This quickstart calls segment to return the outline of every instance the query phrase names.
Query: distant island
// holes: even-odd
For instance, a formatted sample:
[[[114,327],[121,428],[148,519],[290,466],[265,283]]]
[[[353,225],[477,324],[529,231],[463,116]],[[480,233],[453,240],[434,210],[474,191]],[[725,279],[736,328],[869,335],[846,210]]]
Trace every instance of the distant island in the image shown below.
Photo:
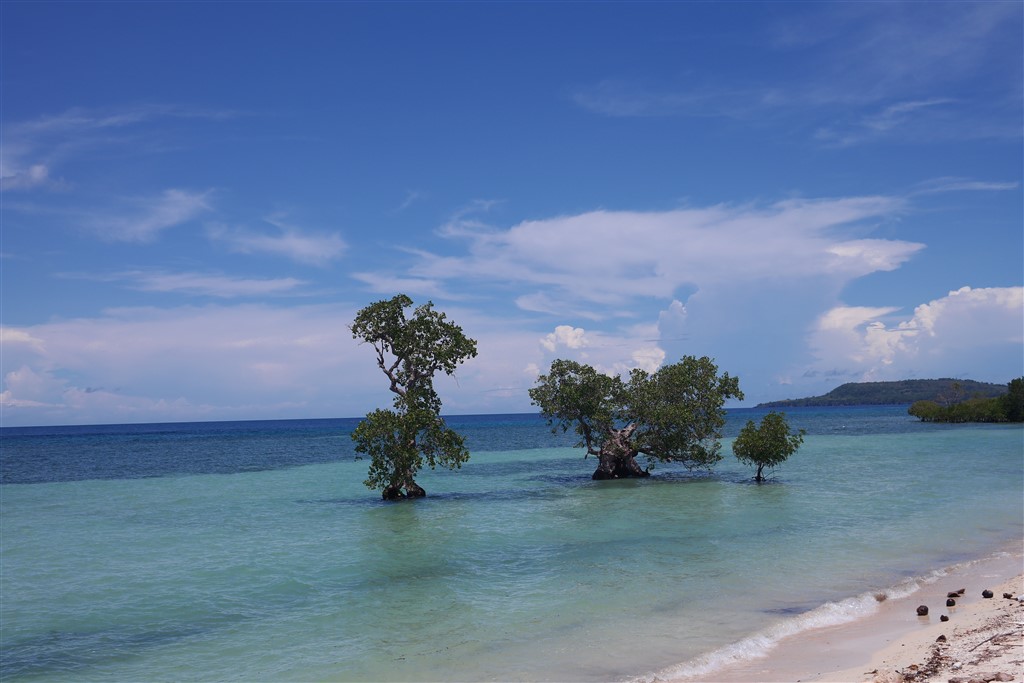
[[[908,380],[881,382],[845,383],[822,396],[774,401],[759,404],[758,407],[780,408],[789,407],[875,405],[901,405],[924,401],[946,402],[953,398],[994,398],[1007,394],[1007,385],[948,378],[936,379]]]

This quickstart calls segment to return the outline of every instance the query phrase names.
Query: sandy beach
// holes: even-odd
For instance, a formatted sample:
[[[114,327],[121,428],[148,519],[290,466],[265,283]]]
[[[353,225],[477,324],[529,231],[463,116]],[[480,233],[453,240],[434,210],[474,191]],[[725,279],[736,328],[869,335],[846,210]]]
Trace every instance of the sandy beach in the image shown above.
[[[868,617],[841,625],[807,631],[782,640],[764,657],[738,661],[715,671],[673,681],[713,681],[718,683],[789,682],[867,683],[930,682],[974,683],[980,681],[1024,681],[1024,604],[1016,598],[1024,594],[1020,549],[939,572],[910,595],[881,601],[877,612]],[[948,593],[962,591],[954,606],[947,607]],[[918,616],[917,607],[928,606],[928,616]],[[982,597],[985,590],[993,592],[993,598]]]

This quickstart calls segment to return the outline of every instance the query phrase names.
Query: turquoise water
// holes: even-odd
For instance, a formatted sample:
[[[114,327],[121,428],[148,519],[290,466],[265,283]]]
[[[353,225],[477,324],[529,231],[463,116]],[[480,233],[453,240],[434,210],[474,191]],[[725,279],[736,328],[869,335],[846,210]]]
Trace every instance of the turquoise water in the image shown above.
[[[907,579],[1020,542],[1024,531],[1024,431],[1019,427],[922,425],[898,408],[790,410],[790,422],[810,431],[801,450],[760,487],[730,453],[711,476],[663,466],[647,481],[591,482],[594,462],[557,440],[533,417],[452,418],[474,450],[461,472],[426,472],[420,479],[430,497],[409,503],[385,504],[361,485],[368,464],[352,459],[348,420],[3,430],[0,499],[0,672],[7,681],[160,680],[417,680],[621,680],[673,666],[784,623],[795,629],[856,617],[872,606],[857,597],[878,590],[906,590]],[[756,411],[734,411],[726,436],[731,435]]]

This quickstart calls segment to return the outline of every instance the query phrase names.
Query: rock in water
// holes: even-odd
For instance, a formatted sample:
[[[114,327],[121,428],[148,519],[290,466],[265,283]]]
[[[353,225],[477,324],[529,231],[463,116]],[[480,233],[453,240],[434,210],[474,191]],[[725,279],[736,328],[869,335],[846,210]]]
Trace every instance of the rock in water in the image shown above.
[[[952,598],[948,598],[946,602],[946,606],[948,607],[952,607],[956,605],[956,601]]]
[[[949,616],[945,615],[941,615],[940,617],[940,621],[944,622],[948,622],[949,620]]]
[[[918,606],[916,611],[918,616],[927,616],[929,611],[928,607],[926,605]]]

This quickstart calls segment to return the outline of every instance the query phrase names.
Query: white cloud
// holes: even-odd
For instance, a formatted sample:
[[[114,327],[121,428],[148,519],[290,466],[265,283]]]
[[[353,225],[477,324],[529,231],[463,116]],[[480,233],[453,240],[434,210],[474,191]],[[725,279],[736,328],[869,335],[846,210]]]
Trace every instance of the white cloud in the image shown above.
[[[902,319],[896,314],[899,308],[835,307],[821,316],[812,331],[810,343],[818,358],[812,370],[819,372],[829,370],[864,380],[877,379],[901,379],[915,374],[924,377],[950,375],[965,367],[978,367],[977,372],[990,375],[970,379],[992,379],[991,375],[1009,372],[1019,375],[1022,369],[1021,345],[1024,341],[1024,287],[974,289],[964,287],[936,300],[917,306],[911,317]],[[1001,378],[996,376],[995,381],[1007,381],[1011,377]]]
[[[920,195],[960,191],[1005,191],[1016,190],[1020,186],[1018,182],[979,181],[968,178],[950,177],[942,177],[929,180],[918,184],[913,194]]]
[[[454,301],[465,298],[447,291],[438,280],[423,278],[394,276],[365,272],[356,272],[349,274],[355,279],[364,283],[369,286],[370,291],[383,294],[393,294],[400,292],[413,296],[441,298]]]
[[[8,122],[3,125],[4,152],[0,168],[0,187],[4,190],[27,190],[40,187],[64,187],[66,182],[51,180],[53,169],[72,159],[80,158],[94,150],[130,145],[136,150],[146,148],[145,140],[150,144],[161,135],[154,126],[164,121],[179,119],[219,121],[237,117],[238,112],[173,105],[150,104],[117,109],[72,108],[58,114],[41,116],[31,120]],[[147,132],[143,138],[138,137],[140,129]]]
[[[323,267],[342,256],[347,248],[347,244],[337,232],[329,233],[310,233],[285,223],[278,216],[265,219],[267,223],[277,228],[278,234],[267,234],[243,228],[232,228],[222,225],[212,225],[208,227],[208,234],[211,239],[223,242],[234,252],[247,254],[262,253],[283,256],[299,263]]]
[[[168,189],[158,196],[131,200],[128,208],[123,214],[113,215],[93,215],[85,220],[86,226],[105,240],[129,242],[152,242],[164,230],[188,222],[211,208],[206,200],[211,192],[193,192],[176,189]]]
[[[355,309],[343,306],[302,306],[285,309],[259,305],[113,309],[97,317],[55,321],[27,327],[4,328],[3,367],[15,369],[4,376],[5,405],[20,408],[5,413],[5,424],[186,419],[231,419],[235,417],[303,417],[312,414],[350,416],[356,404],[383,393],[386,388],[367,381],[376,371],[370,350],[358,347],[348,328]],[[50,407],[45,411],[28,411],[26,400]],[[276,413],[286,403],[292,412]]]
[[[48,167],[44,164],[38,163],[26,168],[17,168],[11,169],[6,166],[0,171],[0,189],[7,190],[22,190],[44,185],[50,181]]]
[[[158,270],[136,270],[103,275],[91,274],[65,274],[67,278],[109,282],[124,282],[127,287],[141,291],[175,293],[226,298],[278,295],[291,293],[308,283],[295,278],[246,278],[210,273],[180,272],[176,273]]]
[[[688,70],[673,78],[607,79],[573,88],[569,96],[578,106],[601,115],[616,117],[683,116],[733,118],[753,127],[788,119],[788,129],[814,131],[818,141],[839,148],[884,139],[910,140],[1020,138],[1019,107],[1021,72],[1019,56],[1020,3],[991,2],[930,4],[895,2],[891,3],[810,3],[797,12],[784,12],[764,24],[763,35],[749,34],[747,44],[763,63],[763,72],[779,74],[774,80],[756,79],[718,64],[713,53],[703,60],[704,68]],[[993,92],[983,92],[978,82],[997,82]]]
[[[766,206],[718,206],[657,212],[597,211],[543,220],[525,221],[503,231],[460,233],[468,243],[467,256],[420,255],[421,261],[409,271],[415,276],[435,283],[457,278],[488,282],[499,281],[529,286],[536,291],[518,297],[517,302],[525,310],[544,312],[586,309],[601,317],[633,315],[631,305],[639,296],[670,300],[680,288],[713,286],[718,283],[749,283],[765,279],[796,280],[819,276],[842,282],[874,272],[896,268],[923,248],[922,244],[896,240],[860,239],[867,222],[883,221],[899,215],[905,206],[901,200],[887,196],[816,200],[792,199]]]
[[[666,358],[666,354],[664,350],[656,346],[650,346],[635,350],[632,354],[632,358],[634,366],[650,373],[654,372],[660,367]]]
[[[902,101],[889,104],[879,111],[867,112],[850,122],[839,122],[818,129],[815,134],[816,139],[826,144],[842,147],[873,141],[891,134],[898,134],[904,139],[915,134],[925,126],[929,130],[935,130],[934,125],[929,125],[936,117],[948,119],[950,105],[956,105],[955,100],[948,98],[933,98],[925,100]]]
[[[554,332],[541,339],[540,344],[548,351],[554,353],[561,346],[570,349],[580,349],[590,345],[585,335],[585,330],[581,328],[577,328],[567,325],[560,325],[555,328]]]

